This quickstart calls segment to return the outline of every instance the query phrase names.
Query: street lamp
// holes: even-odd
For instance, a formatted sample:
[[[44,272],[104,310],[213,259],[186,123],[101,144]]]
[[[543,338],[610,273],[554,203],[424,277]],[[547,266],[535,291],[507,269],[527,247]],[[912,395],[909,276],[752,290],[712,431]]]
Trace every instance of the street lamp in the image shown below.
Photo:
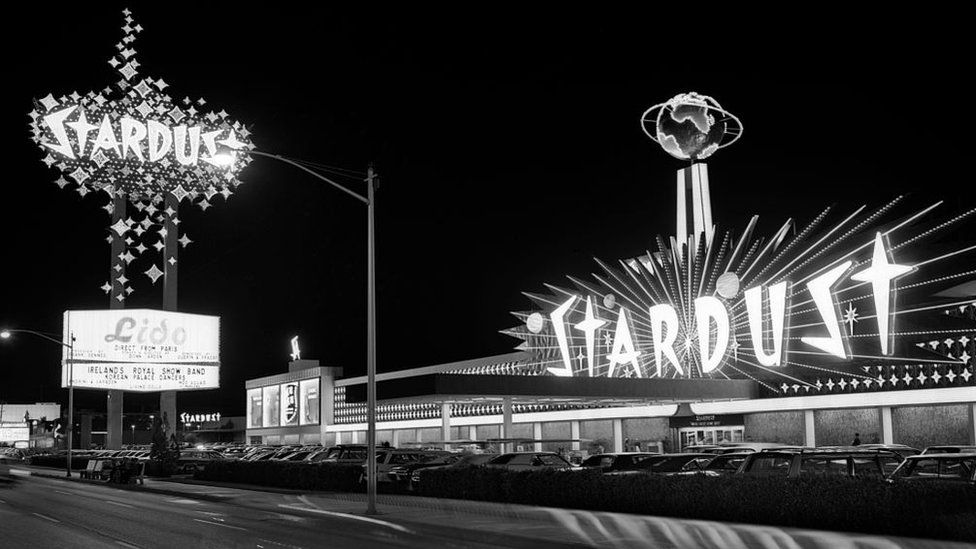
[[[376,370],[375,281],[375,255],[374,216],[376,177],[373,168],[369,166],[366,174],[367,192],[365,196],[352,191],[297,161],[278,155],[252,149],[237,149],[232,152],[227,151],[213,155],[214,164],[226,166],[233,165],[236,159],[235,154],[240,153],[269,158],[291,165],[334,187],[367,205],[367,347],[367,495],[367,514],[376,514],[376,438],[375,415],[376,402],[375,379]]]
[[[131,424],[131,444],[135,446],[135,430],[136,426],[135,424]]]
[[[63,346],[68,349],[69,354],[68,363],[68,385],[69,391],[67,439],[68,440],[67,451],[66,476],[71,477],[72,469],[73,431],[73,346],[76,339],[73,332],[69,333],[70,343],[55,338],[56,334],[52,334],[24,329],[5,329],[0,332],[0,338],[5,339],[10,339],[13,333],[24,333],[36,336],[46,340]]]

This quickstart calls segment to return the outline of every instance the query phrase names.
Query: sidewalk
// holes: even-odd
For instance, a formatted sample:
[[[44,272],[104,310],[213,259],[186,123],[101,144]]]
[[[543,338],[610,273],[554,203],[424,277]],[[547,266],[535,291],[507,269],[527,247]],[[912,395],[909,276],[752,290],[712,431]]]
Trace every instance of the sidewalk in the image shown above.
[[[35,476],[201,500],[253,507],[276,508],[295,513],[321,514],[388,523],[391,527],[448,530],[459,540],[499,537],[511,545],[539,548],[543,546],[635,548],[718,549],[776,548],[844,549],[972,549],[973,545],[948,542],[858,534],[791,529],[771,526],[738,524],[613,513],[401,495],[380,494],[377,500],[379,515],[365,517],[366,495],[358,493],[309,492],[175,478],[165,479],[146,479],[144,485],[116,485],[74,478],[66,479],[63,475],[34,472]]]

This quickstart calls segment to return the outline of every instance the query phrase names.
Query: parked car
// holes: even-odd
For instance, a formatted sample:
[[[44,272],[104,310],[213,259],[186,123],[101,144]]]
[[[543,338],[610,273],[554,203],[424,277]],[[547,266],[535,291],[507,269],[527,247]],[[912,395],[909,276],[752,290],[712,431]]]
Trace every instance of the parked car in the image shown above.
[[[220,461],[224,459],[222,455],[218,452],[212,451],[188,450],[181,450],[177,463],[177,472],[186,473],[191,473],[202,468],[207,464],[214,461]]]
[[[608,473],[612,475],[645,474],[678,475],[697,474],[712,474],[704,472],[703,465],[715,457],[715,454],[701,453],[678,453],[674,454],[662,454],[650,457],[640,462],[636,468]]]
[[[710,471],[720,475],[727,475],[736,473],[741,465],[750,454],[755,452],[744,452],[726,453],[717,455],[703,464],[701,468],[706,471]]]
[[[903,458],[921,453],[921,451],[916,448],[910,446],[899,444],[862,444],[856,447],[857,449],[879,450],[885,450],[893,452]]]
[[[482,466],[498,456],[499,454],[489,453],[483,454],[474,454],[462,455],[454,461],[442,464],[435,464],[434,461],[412,466],[412,471],[409,484],[407,489],[415,490],[419,487],[422,477],[422,473],[430,470],[439,469],[461,467],[477,467]]]
[[[560,469],[571,469],[575,467],[561,456],[553,452],[517,452],[502,454],[488,461],[484,466],[502,468],[513,470]]]
[[[952,452],[925,454],[907,457],[901,465],[890,475],[889,481],[896,482],[943,481],[968,483],[976,487],[976,451],[972,452]]]
[[[940,445],[938,446],[931,446],[924,449],[921,454],[926,455],[948,453],[976,453],[976,446],[970,445]]]
[[[742,474],[789,477],[818,476],[875,477],[883,478],[894,471],[902,461],[901,456],[894,452],[887,450],[858,449],[857,447],[836,447],[832,448],[764,450],[747,456],[737,473]]]
[[[309,462],[346,463],[362,463],[366,461],[367,453],[367,445],[337,445],[324,450],[320,451],[310,455],[305,460]]]
[[[376,476],[377,483],[394,483],[396,480],[396,476],[390,474],[395,467],[427,461],[450,454],[449,452],[439,451],[435,452],[429,451],[397,449],[381,449],[376,452]],[[367,479],[367,464],[363,463],[362,468],[361,483],[365,483]]]
[[[452,465],[460,461],[466,456],[456,453],[450,453],[443,455],[432,454],[426,459],[422,459],[408,463],[393,466],[389,471],[388,475],[396,487],[410,490],[414,489],[414,483],[413,479],[421,469],[436,468],[440,468]]]
[[[286,455],[279,460],[282,461],[303,461],[313,453],[315,453],[311,450],[300,450]]]
[[[642,462],[654,456],[658,456],[661,454],[642,452],[624,452],[620,453],[606,453],[591,455],[580,463],[581,468],[600,469],[604,472],[635,469]]]

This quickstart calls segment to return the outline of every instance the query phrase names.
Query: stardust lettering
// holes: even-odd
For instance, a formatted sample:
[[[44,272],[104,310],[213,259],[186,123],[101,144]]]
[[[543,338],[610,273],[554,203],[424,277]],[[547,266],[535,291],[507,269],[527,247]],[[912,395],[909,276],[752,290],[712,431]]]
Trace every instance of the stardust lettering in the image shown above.
[[[237,150],[245,145],[237,139],[233,129],[215,129],[205,126],[169,125],[154,119],[141,120],[128,116],[124,116],[115,121],[106,113],[97,124],[90,123],[85,110],[74,105],[43,116],[44,123],[49,129],[54,142],[44,142],[43,146],[69,159],[86,158],[94,160],[98,153],[109,159],[114,158],[121,161],[150,162],[170,161],[185,166],[194,166],[201,160],[217,166],[213,159],[218,153],[220,145]],[[205,151],[206,155],[201,155],[201,144]]]
[[[693,318],[688,320],[691,326],[684,325],[677,310],[670,304],[651,305],[646,311],[650,326],[644,326],[651,342],[652,364],[657,376],[664,376],[669,366],[678,375],[687,375],[674,345],[684,345],[686,352],[696,352],[701,371],[706,374],[719,369],[727,357],[732,323],[727,305],[716,297],[700,297],[695,300]],[[831,266],[803,285],[819,315],[821,327],[798,339],[801,343],[839,359],[850,359],[843,325],[837,317],[838,300],[833,292],[845,274],[851,280],[871,283],[877,308],[878,336],[883,354],[889,354],[889,295],[894,279],[915,269],[913,267],[889,263],[882,234],[875,237],[873,257],[870,266],[851,274],[853,261],[845,261]],[[754,359],[764,367],[782,367],[785,363],[789,283],[784,281],[767,287],[758,286],[744,290],[744,301]],[[574,375],[573,360],[587,358],[588,367],[577,371],[594,375],[593,342],[596,330],[608,322],[594,317],[591,299],[574,295],[558,306],[549,316],[562,363],[562,368],[549,367],[549,373],[562,376]],[[646,352],[635,344],[638,340],[633,337],[633,321],[627,308],[619,306],[615,326],[606,328],[613,333],[612,351],[607,356],[607,376],[613,377],[616,371],[643,378],[638,358]],[[571,326],[585,333],[587,354],[572,357],[567,333]],[[581,300],[586,302],[585,321],[570,325],[567,318]],[[686,335],[683,341],[678,340],[679,333]],[[692,334],[697,338],[697,346],[692,342]]]

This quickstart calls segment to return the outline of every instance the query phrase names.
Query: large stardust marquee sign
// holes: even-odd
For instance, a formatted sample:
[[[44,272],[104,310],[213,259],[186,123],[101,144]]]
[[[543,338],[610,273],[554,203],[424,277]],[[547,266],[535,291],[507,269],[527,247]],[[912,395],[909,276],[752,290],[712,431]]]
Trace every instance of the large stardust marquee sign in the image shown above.
[[[932,219],[932,213],[941,203],[913,209],[900,197],[874,211],[864,207],[839,216],[829,207],[805,227],[795,227],[790,219],[769,239],[755,238],[756,217],[737,239],[731,232],[682,244],[657,237],[656,251],[612,265],[596,260],[603,272],[590,281],[568,276],[573,289],[547,285],[551,294],[525,294],[543,310],[514,313],[524,324],[504,332],[524,340],[518,348],[529,352],[538,375],[605,377],[753,379],[771,393],[786,395],[965,385],[976,384],[973,370],[976,300],[972,259],[976,246],[939,237],[974,220],[975,208],[946,219]]]
[[[135,291],[131,269],[144,262],[139,270],[155,284],[178,260],[165,250],[167,243],[177,242],[184,248],[192,242],[180,225],[181,205],[194,205],[205,211],[221,199],[228,200],[240,184],[239,173],[250,161],[250,130],[242,123],[203,98],[177,94],[164,79],[144,75],[134,44],[144,29],[124,10],[123,36],[108,61],[120,79],[105,88],[81,92],[50,93],[36,100],[30,115],[31,140],[41,149],[45,165],[58,172],[54,182],[62,189],[74,189],[82,198],[104,200],[103,208],[113,217],[106,240],[115,246],[111,279],[100,288],[121,303]]]
[[[64,341],[74,336],[73,353],[66,347],[63,355],[62,386],[68,387],[70,374],[76,387],[146,392],[219,388],[219,317],[145,309],[68,311],[64,315]],[[69,368],[69,361],[73,359],[73,368]]]

